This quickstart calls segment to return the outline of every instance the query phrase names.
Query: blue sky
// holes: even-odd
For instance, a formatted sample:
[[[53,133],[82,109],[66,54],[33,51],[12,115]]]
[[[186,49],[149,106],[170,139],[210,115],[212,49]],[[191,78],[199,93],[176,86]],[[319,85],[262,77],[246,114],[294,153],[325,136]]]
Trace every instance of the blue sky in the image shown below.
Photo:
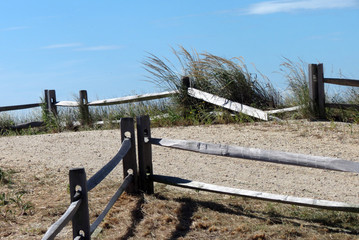
[[[252,63],[279,88],[284,90],[286,86],[285,78],[278,72],[284,57],[296,61],[300,58],[307,63],[324,63],[326,76],[338,77],[340,72],[348,78],[359,79],[359,0],[280,0],[276,1],[218,0],[125,1],[113,0],[97,1],[71,0],[55,1],[1,0],[0,8],[0,106],[38,102],[45,89],[56,89],[58,100],[74,100],[74,96],[82,89],[88,90],[89,100],[117,97],[136,94],[157,92],[162,91],[153,84],[146,82],[147,76],[142,64],[149,52],[161,57],[174,59],[171,49],[181,45],[188,49],[194,49],[198,52],[207,52],[224,57],[242,57],[252,71]]]

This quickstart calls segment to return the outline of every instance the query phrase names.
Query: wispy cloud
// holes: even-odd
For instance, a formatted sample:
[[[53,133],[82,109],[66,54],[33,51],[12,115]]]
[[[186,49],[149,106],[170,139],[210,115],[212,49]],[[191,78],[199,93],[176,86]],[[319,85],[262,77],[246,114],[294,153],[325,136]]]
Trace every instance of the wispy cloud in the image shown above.
[[[354,7],[359,5],[358,0],[278,0],[276,1],[267,1],[254,4],[249,7],[245,12],[246,14],[259,15],[276,13],[283,12],[291,12],[301,10],[312,10],[329,9],[333,9]]]
[[[55,44],[42,47],[44,49],[52,49],[65,48],[78,47],[82,45],[81,43],[66,43],[64,44]]]
[[[123,48],[123,46],[117,45],[103,45],[99,46],[96,46],[80,48],[76,49],[78,51],[101,51],[112,50],[116,50],[122,48]]]
[[[4,28],[0,29],[0,31],[14,31],[27,29],[30,27],[24,26],[14,26],[16,27],[12,27]]]

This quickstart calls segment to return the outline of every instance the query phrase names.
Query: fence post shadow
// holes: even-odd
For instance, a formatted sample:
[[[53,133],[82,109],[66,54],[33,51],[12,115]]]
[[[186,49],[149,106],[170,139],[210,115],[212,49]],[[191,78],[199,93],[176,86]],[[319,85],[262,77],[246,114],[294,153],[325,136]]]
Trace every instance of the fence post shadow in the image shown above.
[[[181,207],[177,215],[179,222],[176,226],[169,239],[173,240],[178,238],[185,237],[190,230],[190,228],[193,222],[192,218],[195,212],[197,211],[198,207],[197,203],[190,198],[181,198]]]
[[[132,222],[127,231],[123,236],[118,239],[123,240],[125,240],[131,237],[135,236],[135,230],[137,225],[143,220],[144,216],[143,212],[142,211],[142,207],[145,202],[145,200],[143,194],[141,194],[137,203],[136,204],[136,205],[131,212],[131,220]]]

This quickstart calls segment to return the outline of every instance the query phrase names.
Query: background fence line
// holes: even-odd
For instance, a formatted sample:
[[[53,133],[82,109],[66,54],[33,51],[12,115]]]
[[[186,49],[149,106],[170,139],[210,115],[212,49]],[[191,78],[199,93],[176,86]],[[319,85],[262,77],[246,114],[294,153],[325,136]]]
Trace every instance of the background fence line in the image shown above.
[[[44,90],[44,98],[43,103],[36,103],[19,105],[7,106],[0,107],[0,112],[3,112],[17,110],[21,110],[40,107],[43,106],[46,113],[51,113],[57,116],[58,112],[58,107],[78,107],[82,117],[81,121],[75,121],[73,125],[85,125],[90,123],[89,112],[89,107],[98,106],[107,106],[119,104],[124,104],[128,103],[146,101],[167,98],[179,93],[176,91],[168,91],[157,93],[145,94],[129,96],[124,97],[107,99],[101,100],[97,100],[90,102],[88,100],[88,95],[86,90],[79,90],[79,102],[73,101],[56,101],[56,90]],[[6,128],[12,130],[17,130],[32,127],[40,127],[44,125],[44,121],[37,121],[35,122],[23,123],[13,126]],[[97,124],[101,124],[100,120]]]
[[[309,95],[312,102],[311,105],[312,111],[316,114],[319,119],[326,119],[326,114],[325,107],[331,108],[350,109],[355,109],[359,110],[359,105],[351,104],[326,103],[325,98],[325,83],[339,85],[344,86],[359,87],[359,80],[350,79],[330,78],[324,78],[324,68],[322,63],[318,64],[309,64],[308,68],[309,90]]]
[[[178,94],[180,91],[167,91],[163,92],[137,95],[115,98],[91,101],[90,103],[88,100],[88,95],[86,90],[79,90],[79,101],[57,101],[55,90],[45,90],[44,92],[44,96],[43,103],[34,103],[9,106],[0,106],[0,112],[26,109],[39,107],[44,104],[45,111],[50,112],[57,116],[57,107],[78,107],[85,117],[82,123],[83,124],[89,123],[89,106],[105,106],[160,99],[170,97]],[[334,78],[325,78],[324,75],[323,64],[308,64],[309,94],[311,101],[312,110],[317,114],[317,118],[326,119],[325,108],[327,107],[331,108],[354,109],[359,110],[359,105],[349,104],[325,103],[325,94],[324,83],[346,86],[359,87],[359,80]],[[207,93],[201,91],[192,87],[190,81],[189,77],[182,77],[182,90],[187,90],[189,96],[204,100],[211,103],[228,109],[246,114],[266,121],[270,118],[269,115],[277,113],[298,110],[301,106],[294,107],[283,109],[264,111],[250,107],[240,103],[233,102],[227,99]],[[15,126],[13,126],[9,129],[21,129],[31,126],[36,128],[40,124],[26,123]]]

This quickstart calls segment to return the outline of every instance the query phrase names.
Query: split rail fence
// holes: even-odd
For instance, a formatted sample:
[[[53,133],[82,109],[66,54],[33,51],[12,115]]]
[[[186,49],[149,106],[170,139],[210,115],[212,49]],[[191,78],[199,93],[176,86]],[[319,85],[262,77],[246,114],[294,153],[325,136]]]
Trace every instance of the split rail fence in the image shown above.
[[[78,124],[89,124],[89,107],[98,106],[106,106],[120,104],[153,100],[170,97],[178,94],[178,91],[171,91],[122,97],[102,100],[97,100],[90,102],[88,100],[88,95],[86,90],[79,90],[79,102],[73,101],[57,101],[56,96],[56,90],[44,90],[44,102],[46,111],[53,113],[56,117],[58,113],[58,107],[78,107],[85,119],[82,119],[82,123],[75,123]],[[279,119],[271,115],[278,113],[300,110],[300,106],[292,107],[288,108],[265,111],[258,109],[236,102],[190,87],[189,78],[184,76],[182,80],[189,97],[191,97],[202,100],[220,107],[225,108],[238,113],[242,113],[260,120],[267,121],[271,119]],[[0,107],[0,112],[26,109],[40,107],[43,103],[34,103],[32,104],[28,104]],[[42,121],[37,121],[35,122],[25,123],[10,127],[11,130],[17,130],[32,127],[41,127],[45,123]]]
[[[169,91],[158,93],[146,94],[107,99],[88,102],[88,95],[86,90],[79,91],[79,102],[73,101],[57,101],[55,90],[44,90],[44,103],[47,111],[57,115],[57,107],[78,107],[82,111],[84,116],[89,116],[89,107],[96,106],[104,106],[137,102],[159,99],[170,97],[178,94],[178,91]],[[359,105],[327,103],[325,101],[325,94],[324,83],[355,87],[359,87],[359,80],[332,78],[324,78],[323,64],[308,64],[309,93],[312,103],[312,110],[317,113],[317,117],[321,119],[326,119],[325,112],[325,107],[335,108],[354,109],[359,109]],[[182,86],[187,90],[188,96],[205,101],[212,104],[228,109],[235,112],[242,113],[261,120],[266,121],[273,119],[281,120],[273,116],[274,114],[299,110],[302,106],[292,107],[288,108],[265,111],[258,109],[205,92],[192,87],[189,77],[182,77]],[[43,103],[34,103],[30,104],[0,107],[0,112],[33,108],[40,107]],[[26,123],[11,127],[14,130],[32,127],[38,127],[43,125],[43,122],[40,121],[36,122]],[[88,119],[83,119],[83,123],[88,123]]]
[[[41,240],[53,239],[72,219],[72,228],[73,238],[78,240],[83,239],[91,239],[91,236],[115,203],[125,190],[129,193],[136,193],[138,190],[137,171],[136,154],[134,128],[134,123],[132,118],[123,118],[121,121],[121,136],[122,144],[116,156],[104,166],[88,180],[86,180],[85,168],[77,168],[71,169],[69,173],[70,191],[70,197],[71,203],[66,211],[47,231]],[[88,192],[92,190],[119,164],[123,158],[123,171],[124,179],[121,185],[112,197],[103,211],[90,226],[88,203]]]
[[[194,181],[177,177],[154,174],[152,160],[152,145],[160,146],[205,154],[250,160],[315,168],[338,171],[359,173],[359,163],[336,158],[325,157],[259,149],[228,145],[207,143],[187,140],[179,140],[151,137],[150,116],[141,116],[136,118],[137,132],[137,144],[138,154],[136,158],[134,127],[134,120],[130,118],[121,118],[121,133],[122,145],[117,155],[97,173],[87,181],[84,169],[70,169],[70,186],[71,204],[65,214],[48,230],[43,239],[52,239],[72,218],[73,235],[75,239],[90,239],[91,235],[124,190],[130,193],[136,193],[143,192],[149,194],[154,194],[154,182],[162,183],[179,187],[257,199],[296,205],[340,211],[359,213],[359,205],[341,202],[330,201],[267,193],[221,186]],[[87,198],[87,192],[91,190],[106,177],[113,168],[119,163],[123,157],[124,182],[112,198],[104,210],[91,226],[89,222],[89,218]]]
[[[332,78],[324,78],[324,69],[323,64],[309,64],[308,68],[309,82],[309,95],[311,99],[312,103],[312,109],[317,115],[321,119],[326,119],[326,114],[325,107],[331,108],[350,109],[355,109],[359,110],[359,105],[349,104],[326,103],[325,98],[325,83],[339,85],[344,86],[359,87],[359,80],[350,79]]]
[[[51,112],[56,116],[58,113],[58,107],[79,107],[80,111],[84,111],[84,116],[89,116],[89,106],[105,106],[128,103],[146,101],[165,98],[170,97],[177,94],[177,91],[169,91],[158,93],[154,93],[138,95],[107,99],[101,100],[97,100],[90,102],[88,100],[88,95],[86,90],[79,90],[79,102],[73,101],[57,101],[56,94],[56,90],[44,90],[44,103],[37,103],[19,105],[9,106],[4,106],[0,107],[0,112],[10,111],[17,110],[21,110],[40,107],[44,104],[47,112]],[[15,130],[27,128],[32,127],[40,127],[45,123],[41,121],[37,121],[35,122],[25,123],[10,127],[11,130]]]

